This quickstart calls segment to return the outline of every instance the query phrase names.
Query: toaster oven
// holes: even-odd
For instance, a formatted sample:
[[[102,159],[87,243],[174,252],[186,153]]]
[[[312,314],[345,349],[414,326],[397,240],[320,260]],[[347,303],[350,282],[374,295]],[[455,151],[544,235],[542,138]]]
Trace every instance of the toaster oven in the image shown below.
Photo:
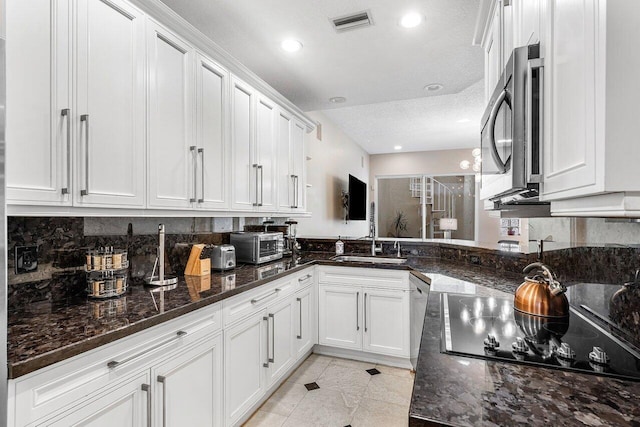
[[[259,264],[283,258],[284,240],[282,232],[235,232],[230,234],[230,243],[236,248],[236,258],[238,262],[254,264]]]

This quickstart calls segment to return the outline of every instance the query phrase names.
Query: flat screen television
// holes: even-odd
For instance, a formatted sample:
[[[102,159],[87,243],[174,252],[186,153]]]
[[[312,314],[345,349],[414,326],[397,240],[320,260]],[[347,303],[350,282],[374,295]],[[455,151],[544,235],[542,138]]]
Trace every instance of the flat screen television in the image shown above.
[[[367,184],[363,182],[351,175],[349,175],[349,186],[348,193],[349,195],[348,212],[347,216],[349,220],[366,220],[367,196]]]

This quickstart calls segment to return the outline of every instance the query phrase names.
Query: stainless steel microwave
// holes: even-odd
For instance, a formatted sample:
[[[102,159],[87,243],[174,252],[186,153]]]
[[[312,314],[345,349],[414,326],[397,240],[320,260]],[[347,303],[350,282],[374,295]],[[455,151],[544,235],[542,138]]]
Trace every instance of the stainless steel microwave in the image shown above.
[[[241,262],[254,264],[258,264],[282,258],[284,246],[283,236],[283,232],[233,232],[230,236],[230,242],[235,248],[237,262]]]
[[[539,53],[539,44],[514,49],[487,106],[481,122],[481,199],[491,201],[496,209],[501,209],[502,205],[523,204],[540,204],[539,199],[542,174],[542,127],[543,65]]]

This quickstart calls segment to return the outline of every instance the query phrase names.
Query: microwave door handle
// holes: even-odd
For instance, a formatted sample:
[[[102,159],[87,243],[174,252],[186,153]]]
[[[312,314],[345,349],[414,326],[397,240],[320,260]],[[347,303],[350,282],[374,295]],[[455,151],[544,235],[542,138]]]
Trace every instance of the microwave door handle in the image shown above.
[[[543,143],[543,134],[544,130],[543,123],[543,109],[544,73],[542,72],[544,68],[544,62],[542,58],[531,59],[527,63],[527,77],[526,82],[527,86],[527,90],[526,94],[527,98],[526,102],[527,114],[526,118],[527,122],[527,168],[528,182],[533,183],[538,183],[542,182]],[[532,124],[533,88],[532,69],[539,69],[539,107],[538,156],[538,173],[532,173],[533,168],[532,133],[533,129]]]
[[[507,165],[510,159],[505,162],[503,162],[499,155],[495,139],[495,126],[499,110],[503,102],[509,103],[508,98],[508,93],[505,88],[498,97],[490,113],[488,127],[488,137],[490,144],[492,157],[498,168],[499,173],[502,174],[506,173],[507,169]]]

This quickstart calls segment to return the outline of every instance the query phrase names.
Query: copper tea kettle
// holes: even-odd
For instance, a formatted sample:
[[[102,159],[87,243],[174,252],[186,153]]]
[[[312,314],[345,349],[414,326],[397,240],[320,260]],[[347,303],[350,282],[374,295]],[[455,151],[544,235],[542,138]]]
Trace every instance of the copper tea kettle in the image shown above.
[[[525,277],[525,281],[516,289],[514,300],[514,308],[519,311],[531,315],[547,317],[564,317],[569,315],[569,304],[565,295],[566,287],[556,280],[555,276],[548,267],[541,263],[533,263],[524,268],[523,273],[533,272],[533,274]]]

